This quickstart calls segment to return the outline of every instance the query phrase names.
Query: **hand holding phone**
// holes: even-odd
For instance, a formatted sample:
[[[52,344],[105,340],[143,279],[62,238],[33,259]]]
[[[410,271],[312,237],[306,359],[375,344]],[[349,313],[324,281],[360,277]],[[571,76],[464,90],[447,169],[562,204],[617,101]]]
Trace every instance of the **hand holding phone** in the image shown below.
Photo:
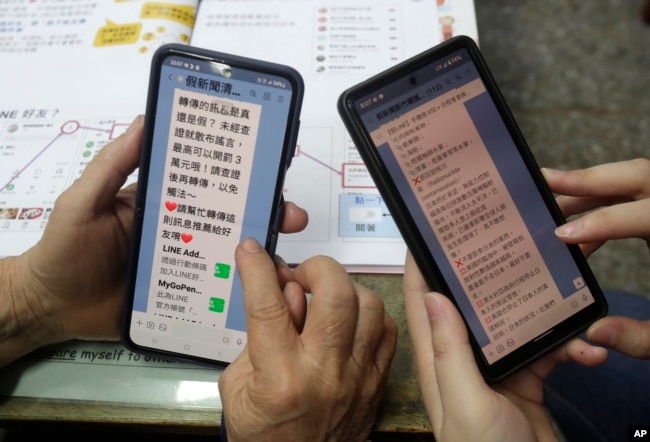
[[[123,340],[127,347],[140,352],[213,364],[228,364],[239,354],[246,344],[246,323],[240,279],[235,267],[234,250],[243,238],[253,237],[273,255],[282,218],[284,176],[295,150],[304,85],[301,76],[290,67],[181,45],[162,46],[153,57],[143,139],[127,286],[128,294],[122,330]]]
[[[496,382],[582,331],[592,322],[607,313],[604,296],[578,247],[565,244],[554,235],[554,229],[565,221],[531,153],[474,42],[466,37],[456,37],[344,91],[338,102],[338,109],[347,129],[414,258],[431,289],[449,296],[460,311],[468,329],[478,365],[487,381]]]
[[[409,332],[417,362],[417,374],[423,398],[434,433],[436,441],[453,441],[462,440],[501,441],[556,440],[555,431],[544,405],[544,381],[557,363],[570,361],[586,366],[600,365],[608,357],[604,348],[594,347],[579,338],[573,339],[500,382],[493,389],[487,386],[475,362],[466,327],[457,309],[447,297],[438,293],[432,293],[410,254],[407,254],[404,275],[404,300]]]

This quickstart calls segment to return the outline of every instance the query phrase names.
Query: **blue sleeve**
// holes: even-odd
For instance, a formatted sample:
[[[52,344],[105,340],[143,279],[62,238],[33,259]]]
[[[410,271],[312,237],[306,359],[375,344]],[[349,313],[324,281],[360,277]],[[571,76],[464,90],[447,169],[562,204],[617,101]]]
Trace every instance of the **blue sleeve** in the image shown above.
[[[221,420],[220,432],[221,434],[221,442],[227,442],[228,440],[226,428],[225,419],[225,415],[222,409]]]

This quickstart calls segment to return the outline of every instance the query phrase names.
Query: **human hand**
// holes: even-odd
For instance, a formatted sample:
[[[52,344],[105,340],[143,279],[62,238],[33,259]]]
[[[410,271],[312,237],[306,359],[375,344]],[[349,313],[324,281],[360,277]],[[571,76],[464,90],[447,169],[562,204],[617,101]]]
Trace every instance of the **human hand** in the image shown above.
[[[270,441],[301,440],[317,441],[326,440],[365,441],[371,429],[388,376],[395,349],[397,332],[396,323],[385,313],[382,301],[371,291],[352,282],[344,268],[331,258],[317,257],[309,259],[295,269],[292,279],[281,287],[273,262],[256,241],[247,238],[236,250],[236,264],[242,280],[248,331],[248,343],[240,356],[224,370],[219,382],[229,440],[261,440]],[[305,316],[305,293],[311,293],[308,310]]]
[[[572,361],[587,365],[598,365],[606,360],[606,350],[594,347],[578,339],[574,339],[542,358],[515,373],[499,383],[492,386],[487,385],[478,368],[470,345],[466,328],[458,311],[448,298],[440,294],[431,292],[409,252],[406,259],[404,278],[404,297],[408,326],[415,353],[419,384],[436,440],[440,442],[466,440],[497,441],[557,440],[543,402],[543,382],[557,363],[563,361]]]
[[[584,335],[593,343],[607,347],[633,357],[644,359],[650,359],[650,320],[638,320],[621,316],[608,316],[600,319],[590,326]]]
[[[0,326],[0,366],[43,345],[73,339],[117,339],[125,289],[125,275],[134,211],[136,184],[122,188],[127,178],[138,166],[144,117],[139,116],[124,134],[105,146],[89,164],[80,178],[58,197],[40,241],[24,254],[0,261],[0,275],[4,288],[2,295],[12,309]],[[283,231],[288,232],[301,230],[307,223],[307,212],[289,203],[285,205]]]
[[[122,189],[128,176],[137,168],[143,119],[140,115],[125,132],[104,147],[88,165],[80,178],[59,196],[39,242],[20,256],[11,259],[13,284],[10,293],[14,310],[12,318],[15,340],[1,340],[3,352],[0,364],[8,363],[13,359],[40,346],[73,338],[90,339],[115,339],[118,335],[119,321],[124,292],[125,269],[134,208],[135,184]]]
[[[558,194],[557,201],[566,217],[592,211],[560,227],[555,231],[559,238],[568,243],[579,244],[585,255],[589,256],[609,239],[642,238],[650,245],[650,166],[649,159],[637,159],[600,165],[586,169],[565,172],[549,169],[541,169],[553,193]],[[650,321],[643,321],[622,317],[605,317],[595,322],[586,332],[586,337],[594,343],[608,347],[637,358],[650,358]]]
[[[566,217],[592,211],[575,220],[571,221],[556,229],[556,234],[562,241],[573,244],[579,244],[585,256],[589,256],[608,240],[626,238],[641,238],[650,243],[650,159],[636,159],[632,160],[600,165],[586,169],[570,171],[561,171],[543,168],[542,172],[552,191],[559,195],[556,199],[561,209]]]

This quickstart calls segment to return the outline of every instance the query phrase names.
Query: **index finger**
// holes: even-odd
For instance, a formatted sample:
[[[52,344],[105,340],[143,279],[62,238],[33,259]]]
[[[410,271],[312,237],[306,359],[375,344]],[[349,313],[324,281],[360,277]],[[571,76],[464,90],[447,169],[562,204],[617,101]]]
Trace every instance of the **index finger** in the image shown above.
[[[564,241],[570,243],[601,243],[613,239],[636,238],[650,238],[650,199],[640,201],[625,203],[603,208],[589,213],[579,219],[571,222],[557,230],[556,234]]]
[[[308,213],[304,209],[289,201],[284,201],[282,222],[280,230],[284,233],[295,233],[304,230],[308,223]]]
[[[307,260],[295,269],[294,274],[295,279],[307,292],[312,293],[307,317],[302,335],[303,343],[307,346],[313,345],[323,349],[320,355],[324,357],[335,356],[345,358],[351,356],[356,331],[359,313],[359,301],[356,289],[346,270],[337,262],[331,258],[323,256],[318,256]]]
[[[236,266],[241,279],[243,290],[244,306],[246,311],[248,343],[250,359],[254,366],[262,364],[271,369],[274,364],[267,364],[270,358],[287,358],[290,354],[298,336],[289,310],[280,287],[274,261],[256,240],[249,238],[241,242],[235,252]]]
[[[596,343],[618,351],[632,357],[646,359],[650,359],[650,320],[641,321],[636,319],[619,316],[610,316],[601,319],[596,322],[587,330],[586,335],[589,340]]]
[[[103,207],[108,201],[112,201],[119,190],[124,184],[129,175],[137,168],[139,156],[144,117],[139,115],[130,125],[127,131],[101,149],[95,157],[90,161],[75,187],[77,191],[75,198],[83,198],[84,202],[94,207]]]
[[[584,169],[568,171],[561,171],[543,168],[542,171],[552,191],[559,194],[578,197],[625,197],[629,200],[644,198],[650,196],[650,185],[647,177],[650,172],[650,160],[641,158],[633,160],[604,164]]]

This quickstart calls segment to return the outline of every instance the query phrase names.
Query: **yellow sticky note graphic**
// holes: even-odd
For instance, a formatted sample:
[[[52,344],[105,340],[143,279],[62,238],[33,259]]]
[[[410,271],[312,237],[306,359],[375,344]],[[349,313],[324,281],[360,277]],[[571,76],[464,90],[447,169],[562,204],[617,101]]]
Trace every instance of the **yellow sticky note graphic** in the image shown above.
[[[141,31],[142,23],[117,24],[107,20],[105,26],[101,27],[98,31],[95,39],[93,45],[97,47],[131,44],[137,42]]]
[[[145,19],[164,19],[174,21],[185,25],[191,28],[194,24],[196,8],[191,6],[185,6],[163,3],[144,3],[141,13],[140,18]]]

